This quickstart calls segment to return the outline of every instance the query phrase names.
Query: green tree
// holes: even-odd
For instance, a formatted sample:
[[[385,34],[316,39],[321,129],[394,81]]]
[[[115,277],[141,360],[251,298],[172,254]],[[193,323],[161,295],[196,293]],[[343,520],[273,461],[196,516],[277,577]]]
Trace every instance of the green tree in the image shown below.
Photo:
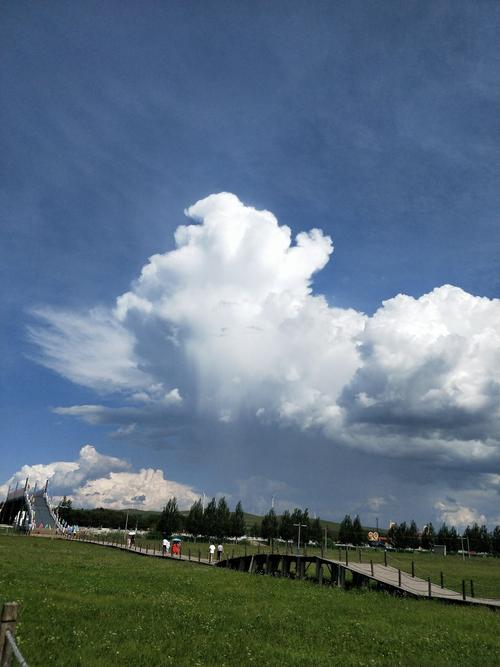
[[[203,532],[206,536],[211,537],[216,537],[218,532],[217,519],[217,504],[214,496],[209,502],[204,512],[204,528]]]
[[[418,547],[419,543],[417,523],[413,520],[412,520],[408,529],[408,546],[414,549]]]
[[[421,539],[422,549],[432,549],[435,541],[435,533],[434,528],[431,522],[424,527],[422,534]]]
[[[294,534],[295,529],[293,525],[293,521],[289,511],[285,510],[282,515],[280,519],[279,532],[281,538],[287,541],[293,540]]]
[[[261,536],[264,538],[269,540],[278,537],[278,532],[279,526],[278,519],[275,512],[272,507],[267,514],[263,518],[261,528]]]
[[[463,536],[468,537],[470,550],[478,552],[488,552],[490,548],[490,537],[485,525],[479,526],[476,522],[471,526],[473,527],[467,526]]]
[[[217,537],[221,539],[229,534],[230,530],[230,524],[231,514],[225,497],[221,497],[218,502],[217,506],[216,519],[216,529],[215,533]]]
[[[351,517],[347,514],[342,521],[339,528],[339,542],[342,544],[353,544],[353,525]]]
[[[186,519],[186,528],[188,532],[195,536],[202,535],[204,531],[204,526],[203,507],[201,499],[199,499],[190,507],[189,513]]]
[[[397,525],[396,523],[392,523],[387,533],[387,539],[389,543],[393,546],[395,546],[396,536]]]
[[[260,537],[261,533],[261,529],[257,521],[255,521],[252,526],[250,532],[251,536],[254,537]]]
[[[307,507],[304,511],[295,507],[291,515],[291,522],[293,526],[294,531],[293,536],[294,542],[298,537],[298,524],[301,524],[300,534],[301,536],[301,543],[305,544],[309,539],[310,520],[308,511]]]
[[[60,518],[71,524],[76,523],[73,514],[74,514],[72,504],[72,500],[65,495],[64,495],[58,506],[58,514]]]
[[[452,551],[456,552],[461,548],[460,543],[460,539],[457,532],[456,527],[452,526],[449,531],[449,549]]]
[[[315,542],[321,545],[323,541],[323,529],[321,525],[320,518],[318,517],[312,521],[310,532],[310,539]]]
[[[245,519],[241,501],[239,501],[236,506],[234,511],[231,515],[230,528],[230,535],[237,538],[245,535],[246,531]]]
[[[302,522],[306,527],[302,527],[302,531],[301,534],[304,544],[310,540],[310,528],[311,522],[308,507],[303,511],[302,518]]]
[[[352,527],[353,533],[352,544],[359,546],[365,542],[363,528],[358,514],[354,519]]]
[[[436,539],[436,544],[445,545],[448,551],[450,548],[450,530],[445,522],[441,526],[437,534]]]
[[[492,550],[496,555],[500,555],[500,526],[496,525],[494,529],[491,536],[491,546]]]
[[[405,521],[397,526],[396,533],[396,542],[397,542],[396,546],[400,549],[404,549],[408,547],[409,541],[409,537],[408,532],[409,532],[407,523]]]
[[[169,536],[180,530],[182,523],[182,519],[178,507],[176,498],[174,497],[168,501],[161,514],[157,524],[157,531]]]

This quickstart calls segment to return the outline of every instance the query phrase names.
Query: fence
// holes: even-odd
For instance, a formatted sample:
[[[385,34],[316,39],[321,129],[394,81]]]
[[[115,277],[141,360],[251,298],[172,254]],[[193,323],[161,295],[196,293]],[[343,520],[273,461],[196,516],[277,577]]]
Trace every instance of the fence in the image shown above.
[[[9,602],[3,604],[0,620],[0,667],[10,667],[14,657],[21,667],[29,667],[26,661],[23,657],[15,641],[15,637],[18,613],[18,604],[14,602]]]

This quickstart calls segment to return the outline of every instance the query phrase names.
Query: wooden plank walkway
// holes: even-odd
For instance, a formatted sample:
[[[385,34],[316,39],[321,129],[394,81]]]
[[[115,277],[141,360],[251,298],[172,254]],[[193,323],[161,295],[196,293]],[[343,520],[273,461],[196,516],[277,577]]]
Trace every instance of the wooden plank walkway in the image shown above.
[[[423,597],[444,600],[450,602],[465,603],[500,608],[500,600],[468,596],[451,589],[446,588],[404,572],[393,567],[380,564],[373,564],[373,576],[371,570],[371,565],[366,563],[352,563],[347,566],[340,561],[331,561],[351,571],[385,585],[416,597]]]
[[[202,558],[200,552],[177,555],[164,555],[161,550],[152,549],[136,546],[131,546],[129,547],[121,543],[115,542],[110,542],[99,540],[95,540],[84,538],[71,538],[71,541],[76,541],[104,546],[139,555],[174,561],[180,561],[191,562],[197,564],[211,566],[216,564],[216,562],[211,562],[206,558]]]
[[[201,551],[178,555],[164,555],[161,551],[137,546],[127,546],[118,542],[109,542],[84,538],[72,538],[77,541],[104,546],[144,556],[173,561],[189,562],[204,566],[225,568],[252,573],[259,572],[276,576],[293,576],[299,579],[304,579],[311,564],[315,569],[314,578],[319,584],[323,584],[323,569],[327,569],[330,575],[330,584],[342,587],[346,587],[346,577],[347,571],[352,575],[352,586],[363,587],[373,582],[380,588],[418,598],[435,599],[458,604],[486,606],[493,610],[500,609],[500,600],[494,599],[474,597],[443,587],[390,566],[379,564],[350,562],[313,556],[264,553],[233,557],[211,562],[206,558],[201,558]]]

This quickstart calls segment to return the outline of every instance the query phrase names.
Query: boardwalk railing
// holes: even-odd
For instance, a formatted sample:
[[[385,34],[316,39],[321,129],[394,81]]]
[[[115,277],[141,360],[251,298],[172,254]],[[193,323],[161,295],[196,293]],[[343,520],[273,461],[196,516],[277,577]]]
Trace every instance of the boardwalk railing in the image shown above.
[[[18,604],[15,602],[9,602],[3,604],[0,620],[0,667],[10,667],[14,658],[21,667],[28,667],[27,663],[20,651],[15,640],[18,612]]]

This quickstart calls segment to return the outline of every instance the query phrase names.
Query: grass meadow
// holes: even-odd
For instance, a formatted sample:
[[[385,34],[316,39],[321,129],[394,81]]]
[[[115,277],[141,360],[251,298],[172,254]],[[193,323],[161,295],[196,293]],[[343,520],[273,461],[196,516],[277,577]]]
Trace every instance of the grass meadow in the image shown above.
[[[216,569],[168,559],[150,559],[89,544],[41,537],[0,536],[0,588],[2,601],[15,600],[21,604],[21,618],[17,635],[21,650],[30,665],[96,665],[215,665],[219,667],[239,665],[302,665],[496,665],[500,654],[500,616],[487,609],[464,607],[428,601],[399,598],[373,591],[347,591],[301,582]]]
[[[387,564],[408,573],[412,572],[412,560],[414,564],[415,576],[426,579],[430,577],[433,583],[440,584],[440,576],[443,572],[444,586],[462,592],[462,580],[466,581],[467,596],[470,592],[470,580],[474,582],[474,593],[476,597],[493,598],[500,599],[500,558],[474,556],[468,559],[456,554],[444,556],[422,551],[406,552],[388,551],[387,556]],[[359,549],[351,548],[349,552],[350,562],[365,562],[384,563],[384,551],[369,548]],[[267,550],[267,547],[229,543],[224,545],[224,556],[249,554]],[[191,542],[185,541],[183,545],[183,554],[187,555],[190,549],[193,559],[197,559],[200,552],[202,558],[208,558],[208,542]],[[161,542],[140,537],[135,544],[144,548],[161,550]],[[345,550],[330,549],[323,553],[326,558],[345,560]],[[110,534],[102,539],[124,540],[123,533]],[[274,550],[281,553],[285,553],[285,544],[275,541]],[[321,555],[321,549],[308,546],[307,553],[311,555]],[[295,553],[295,547],[290,546],[287,553]]]

